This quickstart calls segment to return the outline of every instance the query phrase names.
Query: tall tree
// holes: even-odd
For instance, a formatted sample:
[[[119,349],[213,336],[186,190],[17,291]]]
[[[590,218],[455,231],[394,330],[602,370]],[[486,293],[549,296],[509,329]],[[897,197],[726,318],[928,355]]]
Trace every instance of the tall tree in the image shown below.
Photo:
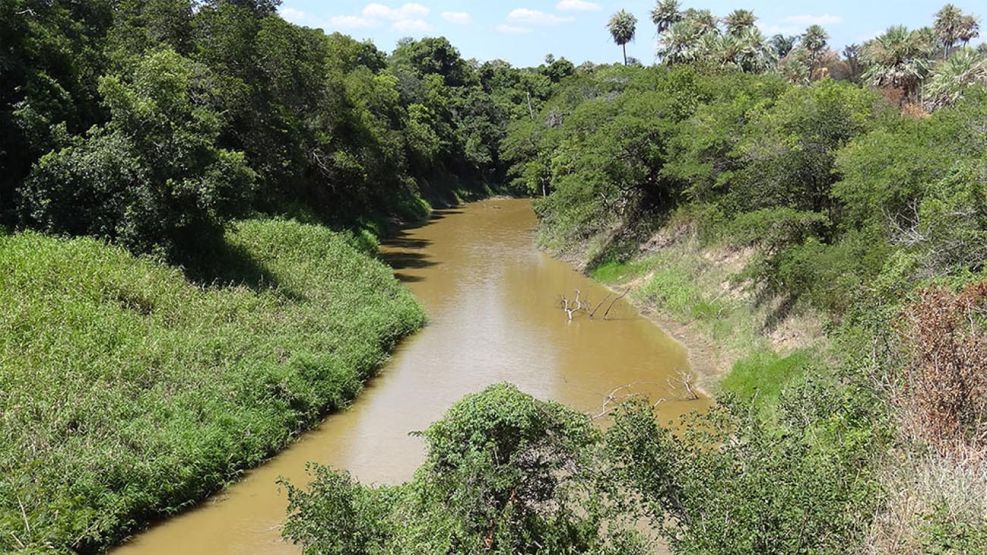
[[[608,29],[615,43],[622,47],[624,62],[625,66],[628,63],[626,51],[626,44],[634,39],[636,31],[637,18],[632,14],[622,9],[613,15],[608,23]]]
[[[968,45],[971,40],[979,36],[979,21],[974,15],[965,15],[962,19],[959,29],[958,38],[963,44],[964,46]]]
[[[694,9],[690,8],[684,12],[683,19],[693,23],[699,33],[704,35],[708,33],[719,33],[718,25],[720,20],[708,9]]]
[[[801,38],[801,46],[805,49],[808,54],[810,73],[815,73],[819,66],[823,56],[827,50],[829,36],[825,29],[819,25],[810,25]]]
[[[776,34],[768,41],[775,54],[780,59],[788,55],[795,47],[800,37],[793,35]]]
[[[942,59],[948,58],[955,44],[960,40],[959,37],[964,21],[964,15],[960,9],[953,4],[949,3],[942,7],[936,14],[933,28],[936,36],[937,41],[942,48]]]
[[[854,43],[848,45],[844,48],[842,53],[844,61],[847,65],[848,79],[853,82],[858,82],[863,72],[863,65],[861,59],[861,48],[859,44]]]
[[[659,0],[651,13],[651,18],[657,29],[658,34],[661,35],[675,23],[681,20],[683,16],[678,0]]]

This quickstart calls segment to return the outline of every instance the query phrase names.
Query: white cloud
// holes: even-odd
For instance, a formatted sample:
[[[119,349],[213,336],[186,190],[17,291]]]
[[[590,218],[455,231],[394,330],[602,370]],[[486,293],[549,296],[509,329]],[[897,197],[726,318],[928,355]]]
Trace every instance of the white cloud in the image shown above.
[[[472,17],[469,13],[463,12],[442,12],[441,17],[446,21],[457,24],[464,25],[470,24],[472,21]]]
[[[393,29],[401,32],[410,33],[417,33],[430,31],[431,27],[424,19],[402,19],[395,21],[392,25]]]
[[[812,25],[829,25],[838,24],[843,21],[843,17],[827,14],[821,15],[797,15],[784,18],[784,22],[792,24],[807,26]]]
[[[283,7],[278,11],[282,18],[290,22],[301,25],[306,23],[309,18],[305,12],[289,7]]]
[[[602,8],[598,4],[584,0],[560,0],[556,5],[556,9],[560,11],[598,11]]]
[[[524,27],[506,24],[501,24],[496,27],[496,32],[503,34],[517,35],[526,34],[530,33],[532,30]]]
[[[329,21],[331,27],[339,29],[357,29],[373,27],[377,26],[379,23],[372,19],[366,17],[356,16],[332,16]]]
[[[507,19],[509,24],[518,25],[543,26],[553,26],[574,21],[574,17],[565,17],[534,10],[523,8],[518,8],[509,13]]]
[[[399,7],[394,8],[378,3],[370,3],[361,12],[363,17],[370,19],[384,19],[396,21],[421,19],[429,15],[430,9],[422,4],[414,3],[406,3]]]

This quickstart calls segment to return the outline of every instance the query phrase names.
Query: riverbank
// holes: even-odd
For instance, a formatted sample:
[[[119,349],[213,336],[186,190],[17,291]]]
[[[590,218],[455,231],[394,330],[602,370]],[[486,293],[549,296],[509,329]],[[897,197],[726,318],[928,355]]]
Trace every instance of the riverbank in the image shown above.
[[[830,346],[824,331],[824,319],[819,313],[804,306],[793,307],[778,297],[760,297],[755,289],[738,278],[754,254],[751,249],[703,245],[690,225],[679,222],[662,228],[641,243],[635,256],[622,263],[606,263],[586,271],[587,262],[569,254],[566,258],[617,294],[627,293],[626,299],[643,314],[687,349],[696,389],[711,397],[726,389],[755,396],[761,390],[771,391],[772,399],[788,381],[795,378],[805,352],[822,353]],[[767,372],[762,376],[745,375],[744,366],[756,360],[760,365],[767,361],[782,371]]]
[[[92,239],[62,239],[29,232],[0,237],[0,347],[3,436],[0,445],[0,521],[7,532],[0,539],[0,551],[24,549],[89,552],[113,544],[149,522],[182,511],[279,451],[328,412],[347,406],[386,359],[397,341],[422,325],[425,316],[419,304],[375,256],[374,247],[350,234],[284,220],[249,220],[232,225],[224,244],[184,272]]]

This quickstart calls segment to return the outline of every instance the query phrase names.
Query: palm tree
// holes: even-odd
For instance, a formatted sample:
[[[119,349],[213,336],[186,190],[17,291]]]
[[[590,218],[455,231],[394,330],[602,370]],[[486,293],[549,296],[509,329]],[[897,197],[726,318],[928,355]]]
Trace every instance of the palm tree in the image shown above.
[[[690,8],[685,11],[683,15],[683,20],[692,22],[700,35],[704,35],[708,33],[719,33],[718,22],[718,18],[708,9],[699,10]]]
[[[759,73],[767,70],[776,63],[778,59],[774,54],[774,52],[759,29],[751,24],[738,37],[740,45],[737,63],[744,72]]]
[[[722,66],[735,68],[748,73],[760,73],[771,67],[776,60],[773,50],[769,47],[760,31],[754,27],[750,27],[738,35],[730,34],[716,35],[708,33],[701,38],[699,56],[711,62]]]
[[[846,46],[843,50],[842,55],[847,67],[848,75],[848,79],[853,82],[858,83],[863,70],[863,66],[861,60],[861,48],[858,44],[854,43]]]
[[[810,75],[815,72],[827,50],[829,36],[823,27],[814,24],[808,27],[800,40],[801,45],[806,51],[808,55],[808,62],[810,71]]]
[[[681,20],[683,16],[680,10],[680,6],[678,0],[659,0],[651,13],[651,18],[657,29],[659,36],[675,23]]]
[[[972,15],[967,15],[962,18],[957,36],[964,46],[967,46],[971,40],[979,36],[979,23],[976,17]]]
[[[627,65],[626,44],[633,40],[636,30],[637,18],[632,14],[622,9],[613,15],[609,21],[608,26],[609,31],[615,43],[622,47],[623,52],[624,64]]]
[[[953,47],[959,40],[960,29],[963,24],[964,19],[964,15],[960,9],[953,4],[949,3],[942,7],[935,15],[934,30],[938,43],[943,49],[942,55],[944,59],[948,58]]]
[[[776,57],[780,59],[785,57],[793,50],[799,39],[799,36],[788,36],[781,34],[776,34],[769,39],[769,44],[773,50]]]
[[[923,93],[924,104],[931,110],[937,109],[953,104],[961,98],[965,89],[976,84],[987,85],[987,60],[978,55],[972,48],[965,47],[955,51],[948,59],[937,66],[924,88]]]
[[[804,48],[800,47],[794,49],[777,63],[776,70],[780,75],[793,84],[808,85],[811,81],[811,71],[808,51]]]
[[[923,78],[927,75],[929,68],[930,47],[927,36],[920,31],[909,31],[904,25],[890,27],[884,34],[869,42],[863,47],[862,56],[869,68],[863,76],[873,85],[880,87],[891,87],[903,91],[905,100],[913,98]]]
[[[740,36],[755,25],[757,19],[752,11],[744,9],[737,9],[726,16],[723,20],[728,34],[734,36]]]
[[[688,20],[682,20],[669,27],[662,38],[659,54],[664,61],[669,64],[697,62],[704,50],[702,44],[704,35],[694,21]]]

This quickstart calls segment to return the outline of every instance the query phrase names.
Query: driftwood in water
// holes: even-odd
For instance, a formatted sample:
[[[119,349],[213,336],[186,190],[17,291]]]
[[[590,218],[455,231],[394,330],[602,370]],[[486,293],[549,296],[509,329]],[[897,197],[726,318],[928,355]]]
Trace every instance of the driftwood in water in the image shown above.
[[[573,320],[574,315],[580,312],[584,313],[591,319],[595,318],[600,308],[609,301],[610,302],[602,317],[605,321],[616,302],[628,295],[629,289],[616,296],[612,293],[608,294],[604,299],[594,306],[588,299],[584,300],[580,290],[576,288],[574,299],[571,300],[564,295],[560,295],[560,305],[565,312],[569,321]]]

